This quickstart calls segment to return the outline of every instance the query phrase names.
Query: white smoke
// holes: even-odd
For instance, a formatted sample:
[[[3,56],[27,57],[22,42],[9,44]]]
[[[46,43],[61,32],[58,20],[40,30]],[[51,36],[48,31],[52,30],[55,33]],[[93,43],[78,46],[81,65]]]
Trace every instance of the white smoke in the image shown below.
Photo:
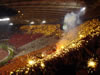
[[[64,23],[63,27],[64,33],[63,32],[62,37],[58,42],[57,44],[56,42],[57,50],[59,50],[65,47],[68,43],[69,42],[73,40],[73,39],[77,37],[78,29],[76,28],[72,30],[72,28],[73,28],[80,24],[81,23],[80,16],[84,15],[85,13],[85,9],[87,8],[82,7],[84,8],[80,8],[82,9],[77,13],[71,12],[72,13],[67,13],[64,18]],[[73,31],[68,31],[71,30]]]
[[[64,31],[68,31],[77,25],[79,25],[81,23],[80,16],[81,16],[85,14],[85,9],[87,8],[84,7],[82,8],[81,9],[78,13],[70,12],[72,13],[67,13],[64,18],[64,22],[63,29]]]
[[[63,30],[65,31],[69,31],[67,30],[71,29],[77,25],[81,23],[80,22],[79,15],[76,14],[72,12],[67,14],[66,13],[64,20]]]

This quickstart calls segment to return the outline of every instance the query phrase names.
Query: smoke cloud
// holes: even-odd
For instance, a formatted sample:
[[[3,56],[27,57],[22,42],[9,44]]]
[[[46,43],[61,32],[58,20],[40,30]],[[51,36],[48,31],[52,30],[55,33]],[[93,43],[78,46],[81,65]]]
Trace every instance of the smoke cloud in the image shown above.
[[[73,28],[77,25],[81,23],[80,18],[79,20],[79,15],[74,13],[75,12],[71,12],[71,13],[66,14],[64,18],[64,22],[63,29],[64,31],[68,31]]]
[[[80,16],[84,15],[85,13],[85,9],[87,8],[84,7],[82,8],[81,9],[78,13],[70,12],[72,13],[67,13],[64,18],[64,23],[63,27],[64,33],[63,32],[62,37],[56,45],[57,45],[57,50],[58,50],[65,47],[67,44],[76,38],[77,38],[77,35],[78,29],[76,28],[72,30],[72,28],[76,27],[77,25],[81,24]],[[70,31],[69,32],[69,30],[70,30]]]
[[[64,22],[63,29],[65,32],[68,31],[73,28],[77,25],[81,24],[80,16],[84,15],[85,13],[85,9],[87,8],[84,7],[82,8],[81,9],[78,13],[70,12],[72,13],[67,13],[64,18]]]

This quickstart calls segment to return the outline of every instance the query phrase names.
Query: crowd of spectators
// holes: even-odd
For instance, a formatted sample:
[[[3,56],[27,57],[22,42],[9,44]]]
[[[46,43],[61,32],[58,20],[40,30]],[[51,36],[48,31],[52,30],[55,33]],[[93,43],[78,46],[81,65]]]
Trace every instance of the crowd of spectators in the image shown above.
[[[71,43],[65,48],[61,50],[63,51],[57,56],[56,54],[56,56],[52,57],[52,55],[48,60],[47,57],[46,57],[41,58],[35,57],[37,58],[36,62],[40,60],[44,60],[42,65],[41,67],[41,62],[37,63],[30,67],[26,66],[27,64],[27,60],[24,60],[30,56],[33,57],[35,56],[31,53],[33,52],[29,53],[31,55],[25,55],[21,57],[18,57],[14,62],[14,63],[12,63],[7,66],[2,68],[3,70],[8,69],[8,67],[12,66],[14,68],[14,72],[12,69],[13,72],[11,72],[10,71],[11,75],[26,75],[24,74],[29,75],[55,75],[62,74],[62,75],[64,74],[73,75],[77,74],[78,75],[82,74],[87,75],[87,74],[98,75],[100,74],[100,63],[98,63],[98,65],[95,71],[94,70],[89,72],[89,68],[90,69],[87,65],[88,59],[93,58],[98,58],[98,62],[100,59],[99,54],[100,38],[100,28],[99,30],[100,26],[100,22],[99,22],[96,20],[92,20],[92,22],[90,21],[86,22],[85,24],[80,26],[79,28],[80,28],[79,34],[84,35],[84,37],[79,37],[75,39],[80,39],[78,40],[74,40],[75,45],[76,44],[81,41],[82,41],[80,46],[78,47],[74,47],[70,46],[72,47],[69,46],[73,44],[73,42],[69,42]],[[49,52],[47,56],[49,55],[53,53],[51,51],[50,54],[49,54]],[[70,50],[69,51],[68,53],[66,49]],[[45,66],[43,69],[44,64]],[[14,64],[15,62],[17,64]],[[20,68],[17,67],[20,66]],[[47,49],[42,49],[45,50]],[[53,51],[55,52],[57,51]],[[9,70],[11,71],[11,69]],[[35,61],[35,58],[34,59]],[[24,68],[21,68],[22,67]],[[55,53],[54,54],[55,55]]]

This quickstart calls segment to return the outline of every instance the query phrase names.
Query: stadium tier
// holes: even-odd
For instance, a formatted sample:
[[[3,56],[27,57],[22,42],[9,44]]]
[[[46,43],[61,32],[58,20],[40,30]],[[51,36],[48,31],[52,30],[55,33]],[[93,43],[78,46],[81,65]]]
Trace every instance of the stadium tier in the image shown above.
[[[34,52],[34,51],[23,56],[18,57],[12,60],[10,64],[3,66],[5,67],[0,68],[1,73],[2,75],[4,71],[7,71],[8,75],[10,73],[11,75],[15,75],[19,74],[17,75],[23,74],[21,75],[25,74],[29,75],[29,74],[33,75],[31,74],[35,74],[37,75],[42,73],[42,74],[46,75],[50,74],[53,75],[58,74],[58,72],[62,71],[64,66],[67,66],[65,67],[69,72],[67,73],[71,72],[68,70],[73,69],[76,67],[69,66],[67,65],[69,64],[73,64],[75,66],[75,64],[79,66],[80,69],[81,67],[81,63],[79,62],[87,62],[89,56],[93,55],[94,47],[96,52],[97,47],[98,48],[95,43],[97,43],[96,40],[100,41],[99,40],[100,34],[100,21],[96,20],[93,19],[92,21],[88,21],[81,25],[69,31],[67,35],[66,33],[63,41],[63,39],[59,40],[57,43],[53,43],[50,47],[50,45],[40,50],[38,50]],[[76,33],[76,37],[74,34],[72,37],[71,33],[72,34],[75,33]],[[71,35],[69,36],[68,34],[69,34]],[[60,48],[58,47],[59,45],[60,47]],[[60,68],[60,70],[57,69]],[[85,55],[82,54],[84,53]],[[91,45],[92,43],[92,47]],[[9,68],[10,67],[12,68]]]
[[[34,40],[36,40],[36,39],[41,37],[42,36],[44,35],[40,33],[36,33],[38,34],[31,34],[33,35],[29,34],[15,34],[10,38],[9,43],[17,48],[18,48]]]

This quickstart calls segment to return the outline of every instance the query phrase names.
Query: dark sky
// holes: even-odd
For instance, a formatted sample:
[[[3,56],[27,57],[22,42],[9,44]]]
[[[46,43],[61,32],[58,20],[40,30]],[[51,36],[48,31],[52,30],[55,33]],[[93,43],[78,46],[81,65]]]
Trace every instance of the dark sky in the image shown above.
[[[0,18],[5,17],[9,17],[14,16],[18,13],[17,12],[15,9],[9,8],[5,6],[0,6]]]
[[[17,11],[11,8],[9,8],[5,6],[0,6],[0,19],[4,18],[7,17],[5,18],[9,17],[9,18],[16,15],[17,13]],[[10,26],[8,25],[10,22],[11,21],[6,22],[8,21],[1,22],[0,20],[0,32],[8,32],[10,28]]]

